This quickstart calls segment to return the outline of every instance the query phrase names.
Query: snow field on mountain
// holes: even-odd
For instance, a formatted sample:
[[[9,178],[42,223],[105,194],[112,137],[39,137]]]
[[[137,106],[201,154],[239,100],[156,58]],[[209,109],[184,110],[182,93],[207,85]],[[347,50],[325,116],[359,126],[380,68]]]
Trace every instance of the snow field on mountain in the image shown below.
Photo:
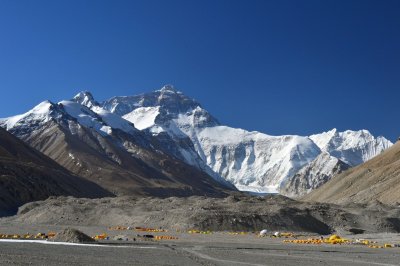
[[[155,120],[157,116],[159,113],[159,109],[158,105],[157,107],[142,107],[138,108],[127,114],[121,117],[133,123],[137,129],[142,130],[151,127],[155,125]]]

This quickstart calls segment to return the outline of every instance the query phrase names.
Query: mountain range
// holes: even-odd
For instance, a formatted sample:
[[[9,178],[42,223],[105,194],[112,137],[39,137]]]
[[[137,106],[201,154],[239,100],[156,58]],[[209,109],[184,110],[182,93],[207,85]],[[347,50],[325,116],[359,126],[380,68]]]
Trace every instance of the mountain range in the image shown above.
[[[28,144],[46,155],[73,173],[99,185],[105,189],[116,195],[133,195],[177,196],[198,195],[223,196],[225,190],[233,190],[233,186],[224,185],[223,182],[217,182],[211,177],[194,167],[182,162],[158,149],[158,140],[136,129],[133,124],[95,105],[91,109],[74,101],[62,101],[55,103],[44,101],[24,114],[5,119],[0,122],[7,130]]]
[[[135,124],[138,129],[158,137],[165,139],[165,147],[171,147],[171,139],[175,144],[167,152],[184,161],[199,168],[213,176],[221,177],[233,184],[240,190],[265,193],[276,192],[292,196],[299,196],[305,194],[326,182],[335,174],[366,161],[390,147],[392,143],[383,137],[375,137],[366,130],[338,132],[336,129],[307,137],[294,135],[278,136],[272,136],[258,132],[252,132],[223,125],[196,101],[188,97],[171,86],[165,86],[160,90],[129,97],[114,97],[101,103],[101,107]],[[298,179],[308,182],[298,183]],[[312,172],[306,171],[312,167]]]
[[[71,99],[55,103],[44,101],[26,113],[12,117],[0,119],[0,125],[32,147],[42,152],[73,173],[99,185],[114,194],[183,195],[199,194],[206,195],[220,195],[236,189],[258,193],[279,193],[294,197],[302,196],[319,187],[341,172],[365,162],[389,148],[393,144],[383,137],[375,137],[366,130],[340,132],[335,129],[322,133],[309,136],[286,135],[282,136],[272,136],[263,133],[234,128],[222,124],[196,101],[176,90],[173,86],[168,85],[159,90],[132,96],[123,96],[113,97],[103,102],[96,101],[90,92],[81,92]]]

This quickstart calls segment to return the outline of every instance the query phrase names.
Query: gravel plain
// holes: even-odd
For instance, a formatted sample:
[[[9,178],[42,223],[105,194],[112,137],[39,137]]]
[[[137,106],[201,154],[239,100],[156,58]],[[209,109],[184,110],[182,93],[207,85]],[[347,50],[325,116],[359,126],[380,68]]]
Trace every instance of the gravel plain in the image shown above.
[[[49,241],[39,241],[35,243],[26,243],[13,240],[0,241],[0,265],[285,265],[400,265],[400,248],[373,249],[366,246],[346,245],[304,245],[287,243],[283,242],[284,238],[258,237],[256,233],[251,233],[234,235],[228,232],[214,232],[210,234],[189,234],[185,232],[172,232],[150,233],[154,235],[172,235],[179,238],[175,240],[165,240],[157,241],[143,239],[137,236],[146,233],[130,230],[114,231],[102,226],[81,226],[77,229],[89,235],[105,233],[112,239],[117,235],[122,235],[127,237],[130,241],[101,241],[95,245],[65,244],[53,243]],[[28,232],[33,233],[51,231],[60,231],[66,226],[42,225],[27,225],[14,223],[0,226],[1,232],[24,233]],[[380,244],[389,243],[393,244],[400,243],[400,235],[395,233],[382,233],[378,234],[350,235],[342,236],[353,239],[360,237],[374,241]],[[298,236],[299,239],[320,236],[307,233],[302,236]],[[135,237],[136,241],[131,241]]]
[[[375,202],[365,205],[356,204],[344,206],[301,202],[278,196],[254,197],[232,196],[224,199],[217,199],[202,197],[176,198],[136,198],[128,197],[97,199],[78,199],[70,197],[50,198],[44,201],[30,203],[21,207],[15,216],[0,218],[0,234],[32,234],[54,232],[60,232],[68,228],[74,228],[89,236],[107,234],[110,240],[101,240],[94,245],[79,245],[68,243],[61,244],[48,241],[42,241],[31,243],[9,240],[0,240],[0,265],[284,265],[400,265],[400,247],[374,249],[364,245],[324,245],[284,243],[285,238],[257,237],[261,229],[268,229],[270,235],[277,231],[295,233],[298,239],[326,237],[334,233],[349,239],[365,239],[377,242],[381,247],[385,244],[400,244],[400,211],[398,206],[390,206]],[[136,227],[148,227],[169,230],[166,232],[147,232],[132,230]],[[176,237],[177,239],[168,239],[156,240],[142,237],[146,235]],[[193,229],[212,232],[207,234],[189,233]],[[115,230],[115,226],[121,226],[124,230]]]

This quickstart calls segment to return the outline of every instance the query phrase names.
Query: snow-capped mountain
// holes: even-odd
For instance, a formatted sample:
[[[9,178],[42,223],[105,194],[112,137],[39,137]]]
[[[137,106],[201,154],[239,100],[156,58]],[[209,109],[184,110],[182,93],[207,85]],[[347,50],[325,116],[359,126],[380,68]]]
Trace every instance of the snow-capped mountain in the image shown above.
[[[215,177],[217,175],[232,183],[240,190],[259,192],[279,192],[292,195],[305,193],[321,185],[334,175],[350,166],[354,166],[366,161],[391,146],[391,142],[382,137],[374,138],[367,130],[338,132],[336,129],[328,132],[307,137],[299,136],[271,136],[258,132],[251,132],[222,125],[197,102],[170,86],[165,86],[160,90],[135,96],[121,97],[114,97],[100,104],[105,109],[119,115],[136,125],[138,129],[148,132],[155,136],[168,136],[164,144],[167,149],[173,146],[172,154],[188,163],[208,172]],[[286,186],[301,177],[306,180],[302,189],[297,189],[293,192]],[[214,175],[209,171],[211,169]]]
[[[303,167],[295,174],[280,184],[280,193],[284,194],[290,197],[297,197],[302,196],[308,193],[324,184],[331,179],[334,175],[341,173],[341,172],[350,168],[350,166],[339,159],[330,155],[328,152],[323,151],[311,162],[307,164]]]
[[[159,90],[134,96],[114,97],[103,102],[97,102],[89,92],[81,92],[69,101],[62,101],[57,104],[44,102],[25,114],[0,120],[0,125],[25,140],[44,132],[33,129],[51,121],[64,125],[73,134],[80,130],[86,129],[97,134],[95,138],[113,139],[125,151],[136,156],[143,150],[166,154],[200,170],[226,186],[228,182],[234,185],[240,190],[264,193],[269,192],[298,196],[318,187],[327,181],[334,175],[350,167],[366,161],[391,146],[391,142],[382,137],[375,138],[367,130],[338,132],[336,129],[309,137],[292,135],[280,136],[272,136],[262,133],[233,128],[221,124],[196,101],[178,91],[173,87],[168,85]],[[99,145],[112,160],[123,165],[121,157],[115,148],[105,148],[105,141],[101,140]],[[85,141],[92,142],[91,138],[81,134]]]
[[[322,150],[341,160],[351,166],[356,166],[366,161],[379,154],[384,150],[390,147],[393,144],[382,136],[375,138],[369,131],[365,130],[353,131],[349,130],[342,132],[338,132],[336,128],[330,131],[319,134],[309,136],[318,146]]]
[[[317,146],[308,138],[297,136],[271,136],[257,132],[249,132],[244,130],[231,128],[224,126],[218,126],[200,130],[197,134],[196,139],[200,144],[201,151],[204,155],[208,165],[219,174],[234,184],[240,190],[260,192],[277,192],[281,182],[294,174],[304,165],[312,161],[320,152]]]
[[[226,184],[230,184],[210,167],[199,152],[198,143],[194,142],[192,138],[182,130],[186,125],[179,125],[179,118],[190,118],[195,128],[200,128],[219,125],[218,121],[202,108],[199,103],[176,90],[170,85],[166,85],[161,89],[153,92],[132,96],[114,97],[100,104],[102,108],[120,116],[134,124],[139,129],[151,135],[155,136],[159,143],[161,149],[171,155],[191,165],[196,167],[209,175],[219,182]],[[192,125],[187,125],[189,129],[193,127]]]
[[[133,124],[119,116],[104,109],[94,100],[90,93],[82,92],[75,96],[72,100],[55,103],[44,101],[26,113],[8,118],[0,119],[0,125],[19,138],[48,156],[69,170],[77,175],[93,181],[114,194],[132,194],[165,196],[170,195],[221,195],[227,191],[235,188],[226,181],[217,182],[209,175],[167,154],[159,140],[135,128]]]

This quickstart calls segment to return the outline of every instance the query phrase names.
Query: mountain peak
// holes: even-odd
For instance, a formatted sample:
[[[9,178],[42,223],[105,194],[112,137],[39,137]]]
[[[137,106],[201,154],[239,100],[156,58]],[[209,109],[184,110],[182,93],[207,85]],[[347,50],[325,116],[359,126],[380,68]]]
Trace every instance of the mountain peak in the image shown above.
[[[40,114],[44,114],[49,112],[54,105],[55,104],[48,100],[45,100],[34,107],[31,111],[33,113]]]
[[[164,85],[161,89],[146,93],[130,96],[119,96],[113,97],[101,103],[101,107],[120,116],[123,116],[138,108],[146,107],[151,107],[153,108],[160,107],[160,112],[171,115],[175,117],[179,115],[193,110],[201,105],[193,99],[187,96],[183,93],[176,90],[174,86],[170,85]]]
[[[384,138],[376,138],[367,130],[363,129],[358,131],[348,130],[341,132],[335,131],[333,130],[310,136],[310,139],[314,141],[321,150],[329,153],[333,156],[341,160],[350,166],[354,166],[364,162],[392,145],[390,141]]]
[[[173,85],[169,84],[166,85],[165,85],[159,90],[157,91],[164,92],[169,92],[181,94],[181,92],[177,90],[176,89]]]
[[[92,106],[97,106],[98,104],[94,99],[93,95],[88,91],[82,91],[73,97],[72,101],[76,102],[89,108],[94,107]]]
[[[41,121],[45,122],[49,120],[52,113],[55,108],[56,110],[56,105],[50,101],[49,100],[45,100],[37,105],[26,113],[6,118],[0,119],[0,125],[8,130],[12,129],[14,126],[20,123],[27,123],[33,121]]]
[[[337,128],[334,128],[332,129],[327,132],[326,133],[334,135],[337,131]]]

